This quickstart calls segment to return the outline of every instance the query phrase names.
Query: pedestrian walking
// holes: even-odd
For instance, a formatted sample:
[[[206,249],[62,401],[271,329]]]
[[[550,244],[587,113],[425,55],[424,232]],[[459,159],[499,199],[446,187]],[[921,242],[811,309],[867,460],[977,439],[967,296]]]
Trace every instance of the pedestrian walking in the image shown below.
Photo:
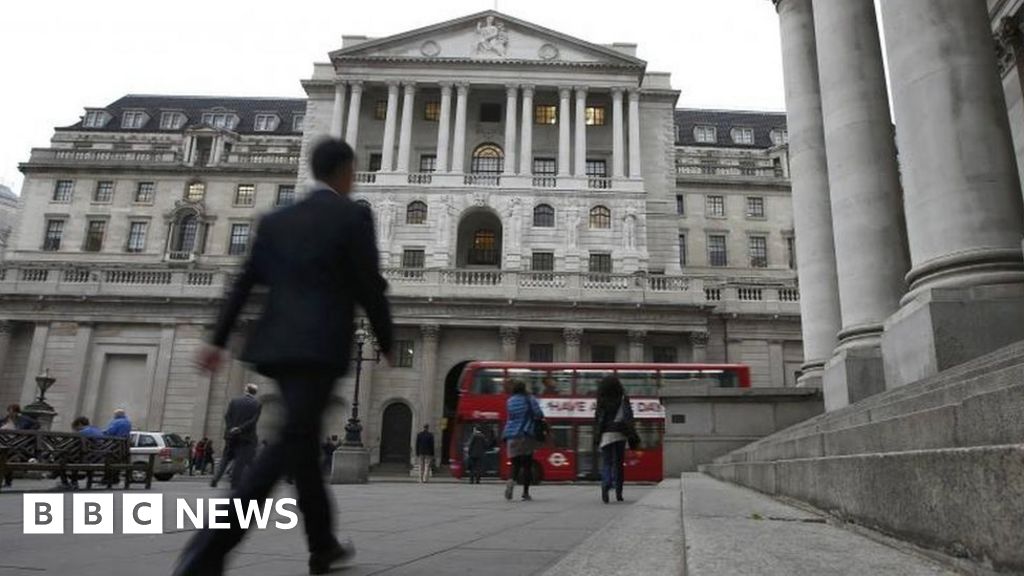
[[[189,470],[189,474],[191,477],[197,468],[202,476],[202,467],[205,463],[205,452],[207,443],[207,439],[205,437],[196,442],[193,448]]]
[[[604,503],[609,503],[609,492],[614,488],[617,502],[623,501],[624,465],[625,450],[630,436],[635,434],[633,426],[633,414],[630,402],[619,379],[614,376],[607,376],[600,381],[598,385],[595,413],[595,421],[599,437],[602,467],[601,482],[601,496]]]
[[[415,446],[415,451],[419,472],[419,482],[424,483],[429,481],[432,470],[435,455],[434,440],[434,436],[429,429],[429,425],[424,425],[422,431],[417,434]]]
[[[339,542],[332,530],[333,510],[321,477],[319,444],[323,417],[336,383],[346,372],[353,341],[355,305],[359,305],[369,317],[380,351],[391,360],[392,326],[389,305],[385,295],[387,285],[379,271],[379,258],[371,210],[350,200],[356,162],[351,147],[339,140],[324,137],[311,151],[312,176],[318,181],[303,200],[269,213],[260,220],[252,249],[221,311],[210,345],[200,350],[198,364],[209,373],[216,372],[224,362],[223,347],[254,286],[266,287],[263,310],[245,343],[240,359],[254,365],[258,372],[277,381],[285,410],[282,432],[262,451],[232,496],[246,503],[267,498],[279,479],[288,472],[294,475],[308,543],[310,574],[328,573],[334,563],[354,556],[354,547]],[[226,555],[246,535],[237,518],[231,517],[229,529],[200,531],[188,544],[174,573],[179,576],[222,574]]]
[[[543,413],[537,400],[527,392],[526,384],[521,380],[512,380],[510,384],[510,395],[506,404],[507,419],[502,436],[506,443],[506,451],[512,463],[512,474],[506,484],[504,495],[506,500],[512,500],[516,479],[520,480],[523,486],[521,497],[524,501],[532,500],[529,490],[532,482],[533,452],[538,444],[537,435],[543,427]]]
[[[201,473],[206,475],[208,468],[212,474],[216,470],[215,450],[213,441],[211,439],[207,439],[206,447],[204,453],[204,460]]]
[[[248,383],[242,396],[232,399],[225,414],[225,446],[223,455],[210,484],[214,489],[229,465],[233,463],[231,478],[231,485],[233,489],[237,488],[246,469],[254,457],[258,440],[256,430],[262,407],[256,396],[258,389],[256,384]]]
[[[186,445],[187,451],[187,464],[191,476],[191,472],[193,465],[193,453],[195,442],[191,439],[190,435],[185,435],[184,441]]]
[[[486,453],[488,446],[488,438],[483,432],[479,425],[474,425],[472,434],[466,444],[467,464],[467,470],[471,484],[480,484],[482,474],[483,458]]]

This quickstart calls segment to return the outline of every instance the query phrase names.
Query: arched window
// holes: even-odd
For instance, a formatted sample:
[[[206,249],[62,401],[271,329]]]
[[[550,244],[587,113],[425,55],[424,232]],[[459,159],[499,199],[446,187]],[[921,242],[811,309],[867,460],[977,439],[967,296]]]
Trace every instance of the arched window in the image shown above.
[[[479,146],[473,151],[471,169],[472,173],[487,174],[499,174],[503,171],[504,151],[497,145],[492,143],[486,143]]]
[[[427,217],[427,205],[421,201],[414,201],[408,204],[406,214],[406,224],[425,224]]]
[[[195,249],[198,236],[199,226],[199,220],[195,214],[189,213],[180,219],[177,226],[177,236],[173,245],[173,251],[179,253],[190,253]]]
[[[205,196],[205,184],[202,182],[193,182],[187,185],[185,196],[185,200],[193,202],[198,202],[203,200]]]
[[[475,231],[472,237],[472,244],[469,254],[468,263],[472,265],[485,265],[492,266],[498,264],[497,237],[496,232],[492,229],[482,228]]]
[[[555,211],[553,207],[547,204],[539,204],[534,208],[533,215],[533,227],[554,227],[555,223]]]
[[[607,229],[611,228],[611,210],[604,206],[599,205],[592,208],[589,215],[589,227],[593,229]]]

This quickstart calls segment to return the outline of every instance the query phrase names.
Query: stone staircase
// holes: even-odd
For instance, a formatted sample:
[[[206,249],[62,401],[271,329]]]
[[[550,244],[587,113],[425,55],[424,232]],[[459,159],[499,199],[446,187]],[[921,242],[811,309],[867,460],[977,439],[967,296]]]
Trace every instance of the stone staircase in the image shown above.
[[[851,406],[813,418],[718,458],[701,470],[712,476],[769,494],[801,500],[844,519],[939,552],[969,561],[969,565],[1002,573],[1024,573],[1024,342],[1019,342],[919,382],[873,396]]]

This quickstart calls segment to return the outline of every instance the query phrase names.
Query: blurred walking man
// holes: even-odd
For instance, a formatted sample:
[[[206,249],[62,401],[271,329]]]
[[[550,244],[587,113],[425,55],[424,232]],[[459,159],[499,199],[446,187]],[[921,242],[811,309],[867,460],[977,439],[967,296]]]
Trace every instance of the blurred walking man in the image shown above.
[[[432,470],[435,455],[434,440],[434,436],[429,430],[429,425],[424,425],[423,430],[417,435],[415,449],[419,471],[419,482],[424,483],[429,481]]]
[[[349,199],[355,170],[353,150],[341,140],[325,139],[311,153],[312,172],[318,183],[304,200],[271,213],[261,220],[252,250],[221,312],[211,345],[199,353],[199,366],[213,373],[223,364],[223,348],[236,319],[254,287],[267,287],[263,312],[246,342],[240,359],[254,364],[259,372],[277,380],[286,413],[280,435],[261,452],[231,497],[249,500],[267,498],[279,478],[286,473],[294,476],[310,552],[309,573],[326,574],[334,563],[353,557],[354,547],[339,542],[332,533],[332,507],[324,486],[319,464],[322,417],[337,379],[346,372],[353,345],[354,306],[357,302],[368,315],[381,351],[390,358],[392,327],[385,282],[379,272],[372,212]],[[179,576],[222,575],[225,556],[246,534],[232,515],[232,529],[202,531],[193,538],[182,555],[175,574]]]
[[[232,399],[225,414],[225,448],[219,465],[210,485],[215,488],[230,463],[234,462],[231,474],[231,488],[237,490],[241,479],[255,454],[257,443],[256,430],[262,407],[256,396],[259,387],[251,383],[246,385],[245,395]]]

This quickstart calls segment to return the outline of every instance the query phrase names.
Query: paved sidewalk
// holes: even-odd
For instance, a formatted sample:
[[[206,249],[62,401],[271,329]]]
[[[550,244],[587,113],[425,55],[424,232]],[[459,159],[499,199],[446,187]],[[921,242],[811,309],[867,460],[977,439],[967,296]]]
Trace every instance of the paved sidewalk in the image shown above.
[[[337,507],[337,532],[353,539],[359,551],[352,567],[336,572],[345,576],[384,575],[524,575],[539,574],[596,531],[632,508],[629,504],[603,505],[596,486],[542,485],[533,489],[534,502],[503,501],[500,484],[474,486],[448,483],[410,484],[404,482],[332,487]],[[22,498],[20,492],[0,493],[0,576],[19,576],[50,574],[85,576],[131,576],[168,575],[177,556],[192,531],[174,532],[173,497],[204,498],[224,495],[196,481],[154,482],[154,490],[165,493],[165,526],[170,532],[160,535],[22,535]],[[303,530],[299,528],[287,531],[273,529],[252,533],[232,560],[230,574],[257,576],[307,575]],[[14,488],[42,490],[52,487],[53,481],[31,483],[17,480]],[[650,487],[628,486],[629,501],[636,501],[649,491]],[[294,496],[287,486],[277,496]],[[71,496],[65,496],[65,509],[70,512]],[[70,532],[70,518],[65,518],[66,532]],[[120,508],[114,525],[120,527]]]

